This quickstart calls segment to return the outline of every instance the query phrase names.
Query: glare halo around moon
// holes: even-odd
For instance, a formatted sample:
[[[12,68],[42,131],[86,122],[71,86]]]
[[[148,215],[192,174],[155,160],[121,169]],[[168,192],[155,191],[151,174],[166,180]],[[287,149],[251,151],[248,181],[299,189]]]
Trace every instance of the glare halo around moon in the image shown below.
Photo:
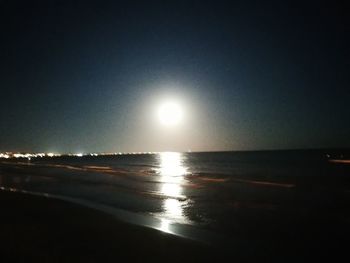
[[[183,111],[181,107],[178,103],[174,102],[163,102],[165,103],[161,104],[158,110],[158,117],[162,125],[169,126],[174,126],[180,123],[183,117]]]

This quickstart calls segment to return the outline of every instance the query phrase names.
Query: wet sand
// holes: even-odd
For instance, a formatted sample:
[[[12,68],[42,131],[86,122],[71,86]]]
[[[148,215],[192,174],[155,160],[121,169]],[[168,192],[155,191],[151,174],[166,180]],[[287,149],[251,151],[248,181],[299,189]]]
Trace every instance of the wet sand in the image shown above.
[[[294,214],[291,210],[275,213],[255,213],[251,209],[246,212],[243,208],[238,216],[241,222],[240,227],[235,233],[230,233],[232,238],[223,243],[211,246],[165,233],[152,229],[121,222],[114,217],[105,213],[60,200],[7,191],[0,191],[0,205],[1,209],[0,226],[0,246],[1,262],[315,262],[320,260],[337,261],[347,256],[350,232],[350,218],[348,213],[341,213],[347,217],[337,216],[341,210],[348,209],[348,201],[340,201],[341,206],[331,209],[325,201],[325,207],[316,207],[307,209],[302,213]]]
[[[169,262],[202,262],[209,259],[211,248],[207,245],[171,235],[156,230],[120,222],[113,217],[104,213],[56,199],[34,196],[26,194],[0,191],[0,204],[1,210],[0,225],[1,241],[0,246],[1,262],[113,262],[137,261],[142,262],[160,261]]]

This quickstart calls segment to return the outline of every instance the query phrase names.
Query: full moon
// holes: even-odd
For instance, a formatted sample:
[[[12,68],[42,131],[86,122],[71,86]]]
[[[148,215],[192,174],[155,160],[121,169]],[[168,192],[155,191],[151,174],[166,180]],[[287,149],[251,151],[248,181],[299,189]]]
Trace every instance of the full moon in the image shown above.
[[[181,121],[183,116],[183,112],[181,107],[178,103],[172,102],[166,102],[162,104],[161,104],[158,110],[158,116],[161,123],[166,126],[173,126],[179,124]]]

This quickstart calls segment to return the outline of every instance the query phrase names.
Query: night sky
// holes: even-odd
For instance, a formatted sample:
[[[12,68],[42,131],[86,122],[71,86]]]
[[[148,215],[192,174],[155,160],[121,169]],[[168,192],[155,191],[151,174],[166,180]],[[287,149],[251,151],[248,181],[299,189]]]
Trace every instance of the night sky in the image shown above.
[[[139,1],[95,1],[0,1],[1,40],[0,47],[0,151],[88,152],[175,151],[245,150],[336,147],[350,147],[349,30],[345,7],[332,1],[324,5],[318,2],[276,1],[267,3],[244,1]],[[155,107],[168,98],[178,101],[184,109],[184,121],[175,128],[161,127],[155,116]]]

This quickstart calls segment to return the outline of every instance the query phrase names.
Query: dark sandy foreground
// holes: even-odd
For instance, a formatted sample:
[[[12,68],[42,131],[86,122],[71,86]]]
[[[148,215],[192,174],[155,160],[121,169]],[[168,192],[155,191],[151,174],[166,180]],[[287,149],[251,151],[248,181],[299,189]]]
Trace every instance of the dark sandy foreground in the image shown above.
[[[105,213],[60,200],[11,192],[0,191],[0,262],[240,262],[350,262],[350,195],[348,177],[340,182],[335,183],[328,180],[324,182],[317,180],[310,184],[295,189],[294,198],[277,209],[239,208],[228,220],[235,220],[237,227],[227,231],[228,238],[221,243],[211,246],[167,234],[156,230],[124,223]]]
[[[158,261],[169,262],[201,262],[210,260],[209,256],[213,254],[209,246],[154,230],[121,222],[110,216],[101,212],[63,201],[24,194],[0,191],[0,198],[1,213],[0,220],[0,235],[1,239],[0,262],[113,262],[128,262],[132,261],[145,262]]]

